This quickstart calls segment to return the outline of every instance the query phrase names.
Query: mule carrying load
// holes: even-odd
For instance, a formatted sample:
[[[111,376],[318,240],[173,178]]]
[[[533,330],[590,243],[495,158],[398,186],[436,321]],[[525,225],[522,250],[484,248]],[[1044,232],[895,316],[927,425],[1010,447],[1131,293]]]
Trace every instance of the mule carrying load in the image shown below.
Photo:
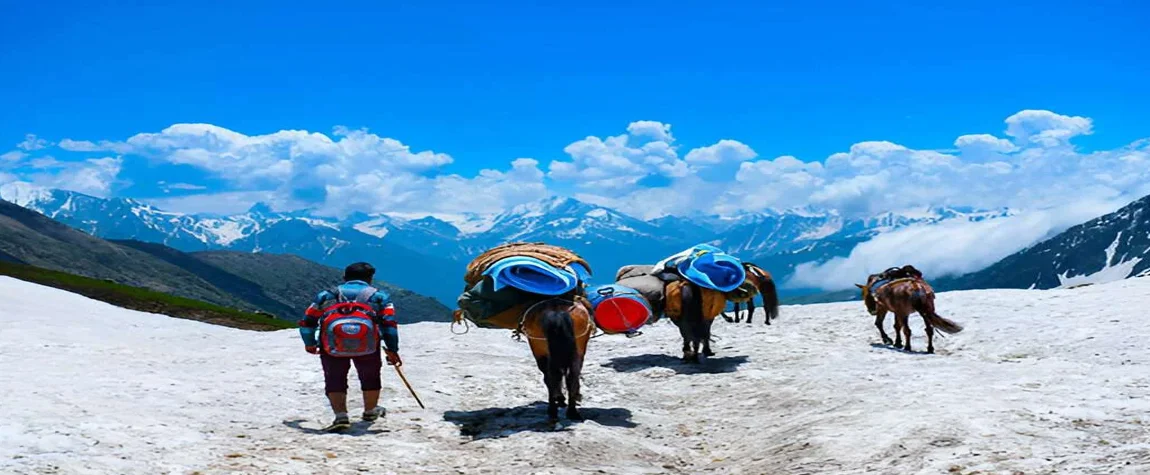
[[[513,243],[496,247],[482,254],[469,264],[464,278],[466,285],[458,300],[459,309],[455,313],[455,322],[469,321],[480,327],[512,329],[516,335],[525,335],[538,367],[544,374],[544,382],[548,391],[548,421],[558,422],[558,408],[565,407],[567,419],[581,420],[577,405],[581,398],[580,376],[589,340],[594,327],[590,314],[591,304],[586,299],[584,285],[591,274],[588,262],[567,249],[540,243]]]
[[[647,302],[653,316],[645,323],[655,323],[665,314],[678,326],[684,339],[684,361],[696,362],[700,353],[709,356],[713,354],[709,347],[710,329],[715,317],[722,314],[728,302],[735,302],[737,315],[739,304],[746,304],[750,313],[754,311],[753,300],[756,295],[762,296],[768,324],[778,313],[778,297],[773,280],[769,273],[753,264],[745,263],[713,246],[701,244],[669,257],[653,266],[634,265],[621,267],[616,275],[616,285],[633,289]]]
[[[644,298],[651,309],[652,315],[649,323],[657,322],[665,315],[676,321],[683,312],[682,295],[683,285],[694,284],[699,288],[703,301],[703,316],[715,317],[722,313],[730,296],[754,296],[749,292],[742,289],[748,279],[743,262],[713,246],[701,244],[660,261],[653,266],[623,266],[615,275],[615,284],[634,290]]]
[[[568,294],[582,295],[582,288],[591,274],[589,263],[573,252],[557,246],[540,243],[510,243],[490,249],[473,260],[468,266],[464,277],[465,289],[457,301],[459,308],[455,313],[455,322],[460,323],[465,319],[482,328],[499,328],[519,330],[523,314],[534,304]],[[581,301],[586,307],[591,308],[586,302]]]
[[[689,283],[699,286],[703,300],[703,314],[712,318],[720,314],[724,308],[729,295],[749,295],[742,288],[747,280],[747,274],[742,261],[710,245],[701,244],[669,257],[653,266],[633,265],[620,268],[616,275],[616,284],[634,289],[645,298],[652,310],[653,316],[649,323],[653,323],[665,314],[674,320],[679,318],[683,311],[681,298],[682,288]]]
[[[658,321],[664,314],[674,320],[679,319],[683,312],[682,291],[688,283],[696,285],[700,290],[699,294],[703,300],[703,313],[711,318],[722,313],[727,301],[726,292],[737,290],[747,278],[742,263],[737,259],[712,246],[701,244],[666,258],[653,266],[637,265],[624,266],[616,273],[616,284],[593,289],[588,293],[595,305],[596,320],[603,322],[598,326],[606,332],[607,322],[617,322],[616,332],[634,335],[641,326]],[[614,297],[602,302],[596,302],[596,294],[605,290],[613,292]]]

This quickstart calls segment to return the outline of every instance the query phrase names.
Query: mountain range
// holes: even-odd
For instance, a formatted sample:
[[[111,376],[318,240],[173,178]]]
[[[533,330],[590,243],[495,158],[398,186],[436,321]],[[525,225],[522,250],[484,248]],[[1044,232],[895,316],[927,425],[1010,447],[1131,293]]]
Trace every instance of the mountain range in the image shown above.
[[[1047,289],[1100,283],[1150,274],[1150,195],[1137,200],[1114,212],[1070,228],[1058,235],[1022,250],[982,270],[942,282],[943,288],[952,289],[1006,288]]]
[[[0,200],[0,260],[114,282],[246,311],[259,311],[289,320],[297,320],[318,291],[340,282],[341,270],[287,254],[217,251],[184,252],[166,245],[135,240],[105,240],[73,228],[32,210]],[[437,301],[391,284],[376,281],[376,285],[389,292],[398,309],[397,316],[402,323],[421,321],[450,321],[450,310]]]
[[[1010,209],[984,210],[939,207],[850,219],[831,211],[808,208],[749,214],[738,216],[670,216],[644,221],[612,209],[558,196],[518,206],[496,215],[411,216],[396,214],[356,214],[340,217],[321,217],[309,211],[277,212],[260,203],[247,212],[230,216],[172,213],[133,199],[99,198],[70,191],[42,188],[20,183],[0,185],[0,197],[96,236],[108,239],[159,243],[184,252],[223,250],[250,253],[292,254],[337,268],[361,259],[376,264],[381,279],[452,305],[462,288],[462,270],[470,259],[487,248],[510,241],[543,241],[573,249],[591,262],[597,281],[608,282],[622,265],[654,262],[697,243],[710,243],[771,270],[782,283],[797,264],[847,255],[856,244],[893,229],[954,219],[978,221],[1012,215]],[[783,288],[783,295],[810,292],[814,289]]]

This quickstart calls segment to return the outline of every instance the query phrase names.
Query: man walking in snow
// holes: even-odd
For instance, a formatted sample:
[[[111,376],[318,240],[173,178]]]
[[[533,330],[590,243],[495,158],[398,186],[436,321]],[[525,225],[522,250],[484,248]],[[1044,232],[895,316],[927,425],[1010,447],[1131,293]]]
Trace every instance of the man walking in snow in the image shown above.
[[[382,358],[380,348],[382,342],[388,365],[403,365],[398,353],[398,333],[393,306],[387,293],[371,286],[375,271],[374,267],[365,262],[350,264],[345,270],[342,284],[332,289],[319,292],[300,322],[300,333],[308,353],[319,354],[324,373],[325,390],[336,419],[326,430],[335,431],[350,429],[347,405],[348,374],[353,363],[359,377],[364,403],[363,421],[377,420],[386,410],[378,404],[381,387]]]

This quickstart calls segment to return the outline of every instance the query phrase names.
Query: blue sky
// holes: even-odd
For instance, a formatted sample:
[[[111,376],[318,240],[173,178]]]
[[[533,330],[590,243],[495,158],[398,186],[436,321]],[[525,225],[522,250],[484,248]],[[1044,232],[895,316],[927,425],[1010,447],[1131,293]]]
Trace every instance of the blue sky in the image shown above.
[[[516,178],[518,186],[494,192],[491,207],[504,207],[553,190],[633,210],[655,183],[696,200],[715,191],[701,182],[735,184],[738,170],[757,171],[830,196],[807,196],[801,200],[735,196],[718,199],[698,211],[731,211],[816,202],[827,206],[872,211],[880,204],[849,201],[840,191],[865,187],[867,174],[804,169],[784,163],[750,164],[786,155],[831,169],[827,158],[860,143],[888,141],[915,151],[951,150],[958,136],[988,133],[1017,144],[997,159],[956,154],[963,163],[1002,162],[1023,170],[1026,150],[1040,148],[1046,153],[1112,152],[1150,134],[1150,36],[1142,29],[1150,8],[1137,2],[1031,2],[1006,7],[997,2],[897,2],[867,6],[844,2],[797,2],[785,5],[760,2],[584,2],[577,7],[540,6],[535,2],[502,2],[496,7],[470,2],[354,2],[320,6],[309,2],[193,2],[169,6],[135,6],[125,2],[5,2],[0,20],[0,143],[21,155],[0,177],[57,185],[116,177],[114,185],[81,190],[142,197],[200,196],[204,199],[166,202],[181,209],[224,211],[223,202],[279,198],[283,206],[324,204],[347,195],[323,189],[355,178],[302,171],[300,165],[364,166],[355,156],[327,162],[316,156],[295,163],[296,169],[255,179],[236,178],[271,166],[259,159],[235,168],[221,162],[290,147],[297,138],[268,139],[275,145],[205,150],[195,161],[184,156],[197,147],[189,143],[58,148],[62,140],[121,143],[138,134],[157,134],[173,124],[207,124],[253,137],[300,129],[336,138],[332,128],[369,129],[371,137],[395,139],[415,151],[450,155],[450,162],[398,168],[392,175],[418,177],[425,188],[398,190],[383,177],[362,186],[388,189],[406,199],[350,201],[368,211],[460,211],[466,203],[435,209],[412,208],[429,197],[451,202],[448,189],[488,186],[479,170],[490,169]],[[1007,134],[1005,120],[1024,110],[1051,111],[1059,117],[1088,119],[1088,128],[1040,118],[1019,126],[1030,131],[1074,129],[1067,141],[1032,147]],[[637,120],[672,124],[667,138],[633,133],[622,153],[610,147],[585,147],[582,160],[564,149],[585,139],[623,136]],[[602,177],[583,184],[578,173],[605,169],[603,160],[620,155],[634,162],[618,170],[647,177],[634,184]],[[689,151],[719,144],[730,139],[754,152],[727,147],[726,159],[686,161]],[[925,193],[907,206],[933,203],[989,205]],[[635,151],[654,140],[675,148],[673,154]],[[50,146],[32,151],[16,147],[31,133]],[[853,165],[874,159],[879,167],[896,169],[900,160],[869,156]],[[565,181],[550,163],[573,162]],[[1133,192],[1129,185],[1103,183],[1111,193]],[[1019,181],[1050,177],[1021,171]],[[156,182],[190,184],[172,189]]]

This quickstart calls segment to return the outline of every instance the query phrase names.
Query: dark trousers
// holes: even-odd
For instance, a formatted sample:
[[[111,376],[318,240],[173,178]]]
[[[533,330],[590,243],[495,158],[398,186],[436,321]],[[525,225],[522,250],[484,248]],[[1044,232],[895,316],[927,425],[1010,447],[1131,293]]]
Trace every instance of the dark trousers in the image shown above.
[[[355,365],[360,382],[361,390],[365,391],[380,390],[382,386],[381,379],[382,362],[381,351],[376,351],[375,353],[368,355],[351,358],[343,357],[335,357],[324,354],[319,355],[323,367],[326,393],[346,393],[348,386],[348,376],[351,365]]]

